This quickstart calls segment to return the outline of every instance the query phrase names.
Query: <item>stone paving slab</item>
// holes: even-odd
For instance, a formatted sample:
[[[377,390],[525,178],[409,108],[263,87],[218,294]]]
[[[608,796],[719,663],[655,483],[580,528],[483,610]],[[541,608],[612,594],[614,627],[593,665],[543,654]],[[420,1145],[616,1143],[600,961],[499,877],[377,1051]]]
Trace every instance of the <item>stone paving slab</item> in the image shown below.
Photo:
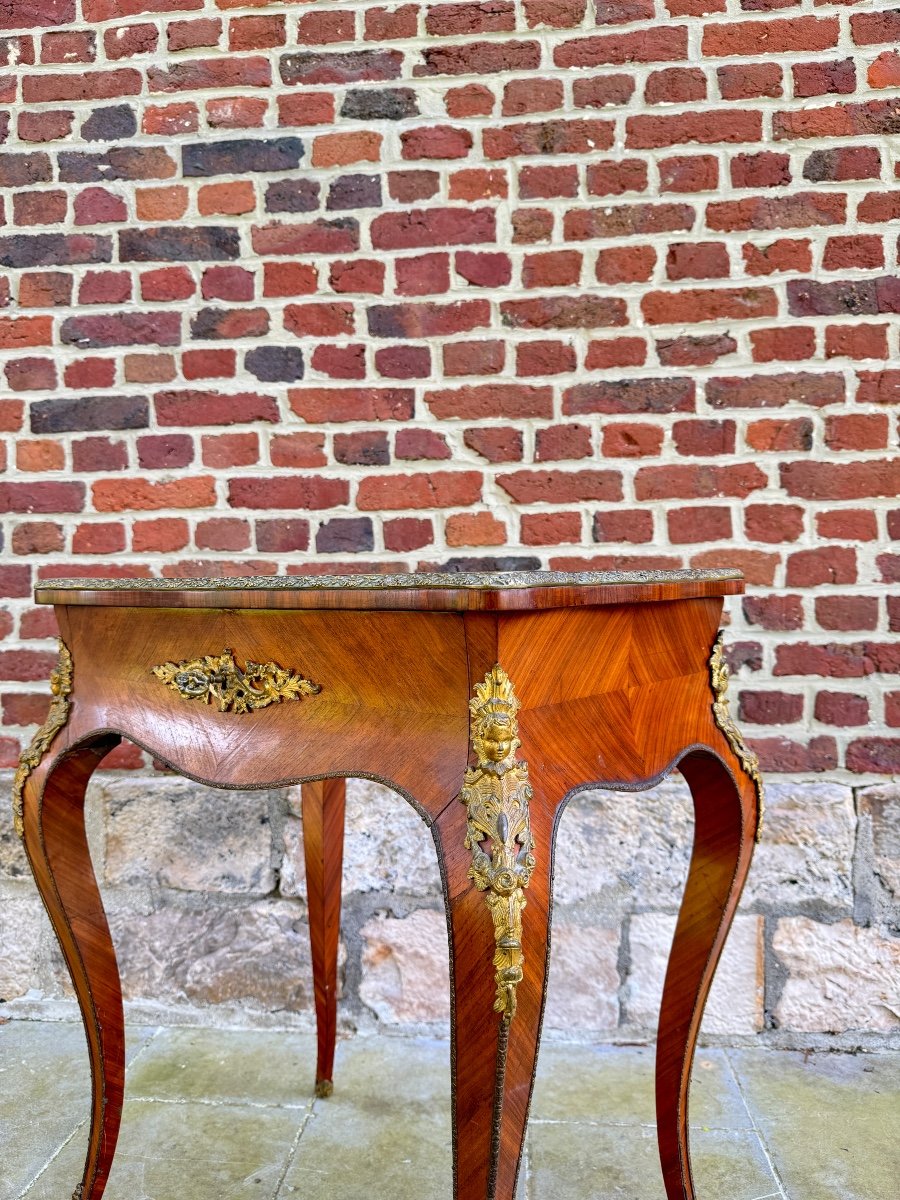
[[[103,1200],[262,1200],[275,1194],[301,1128],[303,1115],[293,1110],[186,1102],[180,1103],[134,1100],[125,1102],[119,1147]],[[66,1200],[80,1176],[86,1147],[73,1138],[27,1193],[28,1200]]]
[[[546,1045],[532,1105],[529,1139],[528,1200],[648,1200],[664,1195],[655,1134],[654,1053],[653,1047]],[[759,1196],[782,1195],[724,1050],[700,1050],[695,1061],[691,1095],[692,1158],[699,1195],[717,1200],[758,1200]]]
[[[428,1038],[359,1037],[339,1043],[333,1098],[313,1099],[314,1039],[310,1033],[172,1028],[129,1028],[127,1094],[120,1145],[105,1200],[301,1200],[325,1193],[333,1200],[451,1200],[450,1070],[448,1042]],[[691,1096],[692,1150],[699,1197],[713,1200],[895,1200],[900,1172],[900,1054],[803,1054],[778,1050],[702,1050],[698,1053]],[[518,1200],[663,1200],[653,1121],[653,1049],[645,1046],[585,1046],[549,1042],[543,1047]],[[16,1021],[0,1025],[0,1200],[67,1200],[81,1172],[86,1144],[88,1071],[84,1038],[79,1024]]]
[[[18,1195],[71,1137],[89,1114],[89,1068],[85,1035],[80,1024],[16,1022],[0,1023],[0,1200],[10,1200]],[[154,1035],[152,1028],[130,1032],[127,1054],[131,1061]]]
[[[317,1103],[277,1200],[327,1195],[330,1200],[359,1200],[364,1195],[376,1200],[450,1200],[452,1175],[449,1049],[447,1042],[423,1039],[377,1038],[344,1043],[339,1047],[335,1067],[336,1089],[329,1101]]]
[[[791,1200],[895,1200],[900,1192],[900,1057],[899,1053],[841,1054],[788,1052],[760,1050],[738,1051],[728,1051],[750,1111],[768,1147],[775,1167]]]
[[[128,1096],[150,1100],[193,1100],[223,1104],[246,1104],[309,1109],[314,1088],[316,1041],[313,1033],[249,1031],[238,1034],[203,1028],[160,1029],[128,1075]]]
[[[663,1200],[664,1192],[654,1127],[591,1125],[567,1122],[558,1124],[532,1126],[529,1136],[529,1167],[527,1200]],[[756,1133],[740,1130],[695,1130],[692,1135],[692,1156],[698,1195],[713,1200],[757,1200],[764,1196],[782,1196]]]
[[[654,1047],[614,1046],[595,1047],[548,1042],[542,1049],[530,1119],[618,1125],[652,1125],[655,1120]],[[701,1126],[728,1129],[753,1129],[753,1124],[724,1051],[707,1049],[698,1053],[695,1063],[691,1095],[691,1120]]]

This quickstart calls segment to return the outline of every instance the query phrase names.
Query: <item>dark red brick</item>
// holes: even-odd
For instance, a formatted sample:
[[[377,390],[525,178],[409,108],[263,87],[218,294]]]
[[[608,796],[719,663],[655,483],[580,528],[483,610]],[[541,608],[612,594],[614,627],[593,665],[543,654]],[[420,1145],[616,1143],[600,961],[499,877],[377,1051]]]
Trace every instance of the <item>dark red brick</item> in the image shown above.
[[[85,485],[79,482],[51,481],[28,481],[26,482],[0,482],[0,512],[27,513],[54,513],[81,512],[85,498]]]
[[[786,567],[786,583],[788,587],[813,587],[825,584],[846,584],[855,583],[857,579],[856,550],[850,547],[829,546],[808,550],[796,551],[788,556]]]
[[[708,457],[729,455],[734,452],[736,436],[734,422],[702,419],[676,421],[672,428],[672,436],[678,453],[682,455]]]
[[[393,379],[426,379],[432,375],[432,362],[430,349],[426,346],[401,345],[379,348],[375,353],[375,368],[382,377]],[[363,362],[358,378],[365,378],[365,367]]]
[[[683,26],[661,26],[628,33],[604,36],[594,36],[566,41],[554,51],[554,62],[556,66],[566,68],[579,68],[612,65],[620,65],[637,62],[681,61],[687,58],[687,28]]]
[[[538,387],[521,384],[488,384],[425,393],[425,402],[438,419],[462,418],[468,420],[491,418],[520,419],[534,417],[547,419],[553,416],[552,391],[550,387]]]
[[[786,154],[767,152],[761,152],[752,154],[738,154],[731,159],[731,178],[733,186],[737,188],[762,188],[784,186],[791,183],[790,158]]]
[[[186,389],[157,393],[153,399],[158,424],[162,426],[225,425],[261,421],[275,422],[279,420],[277,404],[272,397],[250,393],[229,394],[211,391]]]
[[[781,64],[777,62],[761,62],[752,64],[743,62],[739,64],[725,65],[717,68],[717,76],[722,99],[734,101],[753,99],[759,97],[779,97],[783,95],[783,73]]]
[[[740,378],[713,378],[706,382],[706,401],[714,408],[750,408],[779,407],[793,402],[817,407],[844,402],[845,388],[843,376],[833,373],[794,372],[782,375],[759,375]]]
[[[689,379],[636,379],[617,381],[601,381],[576,385],[565,392],[563,398],[563,412],[567,415],[583,415],[589,413],[654,413],[689,412],[694,410],[696,391],[694,382]]]
[[[407,461],[426,460],[433,461],[447,460],[453,456],[443,434],[433,430],[421,428],[400,429],[396,434],[394,447],[396,459]]]
[[[414,68],[415,73],[425,76],[448,75],[466,75],[483,76],[508,71],[532,71],[540,65],[541,47],[538,41],[486,40],[478,42],[429,47],[422,51],[423,66]]]
[[[646,510],[623,510],[619,508],[615,510],[597,512],[594,517],[592,531],[593,540],[599,543],[620,542],[636,544],[651,542],[653,535],[653,514]]]
[[[312,424],[323,424],[348,421],[408,420],[413,416],[414,394],[411,390],[386,387],[333,388],[310,385],[302,388],[289,390],[288,397],[292,411],[303,420]]]
[[[193,440],[190,436],[183,434],[172,434],[168,435],[149,435],[137,439],[138,465],[145,470],[164,469],[168,470],[184,468],[192,463],[194,455]]]
[[[637,500],[652,500],[681,498],[690,500],[723,496],[745,499],[755,491],[764,488],[767,483],[765,474],[754,464],[737,463],[732,465],[700,465],[646,466],[639,469],[635,478],[635,495]]]
[[[854,59],[844,59],[839,61],[795,63],[791,67],[794,85],[795,97],[802,98],[828,94],[852,94],[856,88],[856,73]]]
[[[351,465],[387,465],[391,459],[387,434],[381,431],[361,431],[352,433],[335,433],[333,441],[335,458],[338,462]]]
[[[255,522],[255,537],[257,550],[266,553],[286,553],[309,550],[309,522],[301,519],[287,518],[260,520]]]
[[[363,511],[395,510],[466,507],[481,501],[483,478],[479,471],[439,471],[425,474],[369,476],[360,482],[357,495],[357,508]]]
[[[618,471],[606,470],[579,470],[571,472],[548,470],[522,470],[512,474],[498,475],[497,482],[515,502],[526,504],[545,502],[556,504],[569,504],[587,500],[613,502],[623,499],[621,475]]]
[[[515,328],[554,329],[581,328],[596,328],[625,325],[627,320],[624,300],[595,295],[542,297],[533,299],[501,301],[500,307],[503,324]]]
[[[741,603],[745,619],[749,625],[757,625],[764,629],[783,631],[802,629],[804,622],[804,614],[802,598],[798,595],[746,596]]]
[[[802,720],[804,711],[804,698],[802,694],[773,691],[758,691],[745,689],[740,693],[739,708],[739,716],[742,721],[755,724],[773,725],[792,724]]]
[[[883,737],[871,737],[853,741],[848,745],[846,753],[846,765],[849,770],[860,773],[878,773],[892,776],[900,773],[900,738],[894,739]]]
[[[838,17],[817,18],[812,15],[781,20],[761,20],[737,22],[708,22],[704,28],[702,42],[703,55],[720,57],[780,55],[796,52],[813,54],[836,46],[839,34]]]
[[[241,479],[233,479],[228,482],[228,503],[234,508],[265,509],[328,509],[347,504],[349,500],[349,484],[345,480],[307,475],[295,476],[248,477]]]
[[[406,517],[387,520],[383,522],[383,533],[385,548],[390,551],[404,553],[423,548],[434,541],[434,529],[429,519]]]
[[[715,334],[706,336],[684,335],[674,338],[656,338],[656,347],[660,362],[664,366],[686,367],[691,366],[706,366],[737,351],[737,342],[728,334]]]
[[[808,743],[795,742],[785,738],[752,738],[752,746],[758,755],[763,771],[795,773],[822,773],[834,770],[838,765],[838,753],[835,738],[824,736],[812,736]]]
[[[57,433],[75,431],[146,428],[149,423],[149,405],[146,397],[113,395],[53,399],[34,402],[30,407],[30,428],[33,433]]]
[[[716,201],[707,205],[706,222],[709,229],[719,231],[762,230],[843,224],[846,217],[846,197],[840,194],[798,192],[790,195],[750,197],[739,200]]]
[[[490,325],[490,308],[487,301],[464,300],[448,304],[424,303],[417,304],[373,305],[367,309],[368,332],[374,337],[397,338],[425,338],[465,332]]]
[[[876,630],[878,622],[878,598],[873,596],[835,595],[816,596],[815,605],[815,613],[816,621],[823,629],[841,631]]]
[[[372,244],[377,249],[402,249],[490,242],[495,241],[495,212],[490,209],[431,209],[382,214],[372,221]]]
[[[121,262],[158,262],[162,261],[183,262],[204,262],[237,259],[240,253],[238,232],[235,228],[208,226],[183,227],[161,226],[160,227],[123,230],[118,234],[119,246],[119,257]]]
[[[467,429],[464,433],[464,444],[491,463],[518,462],[523,458],[523,435],[521,430],[506,426],[489,426]]]

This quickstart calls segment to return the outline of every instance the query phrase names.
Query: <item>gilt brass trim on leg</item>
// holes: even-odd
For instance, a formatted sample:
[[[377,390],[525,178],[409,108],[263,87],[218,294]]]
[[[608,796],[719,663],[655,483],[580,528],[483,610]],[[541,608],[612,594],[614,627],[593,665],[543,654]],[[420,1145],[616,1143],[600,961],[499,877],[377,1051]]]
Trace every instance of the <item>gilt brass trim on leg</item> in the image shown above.
[[[261,663],[248,660],[243,670],[237,666],[233,652],[226,648],[219,656],[210,655],[177,663],[166,662],[153,667],[151,672],[166,685],[186,699],[201,699],[206,704],[215,703],[220,712],[248,713],[285,700],[297,700],[321,692],[321,686],[302,677],[299,672],[283,668],[272,662]]]
[[[528,782],[528,764],[515,758],[519,746],[517,713],[520,706],[509,678],[498,663],[476,687],[474,698],[470,702],[472,744],[478,764],[467,769],[460,799],[467,807],[467,834],[464,845],[472,852],[472,863],[467,875],[485,895],[494,922],[496,995],[494,1009],[507,1025],[516,1013],[516,990],[523,977],[522,914],[526,904],[524,889],[528,886],[535,864],[529,809],[532,790]],[[490,841],[490,854],[482,845]]]
[[[719,630],[709,661],[711,684],[715,699],[712,707],[716,725],[721,730],[746,773],[755,784],[758,798],[758,817],[756,835],[757,843],[761,839],[765,809],[765,791],[757,754],[746,745],[740,729],[731,715],[727,693],[730,675],[724,652],[724,632]]]
[[[67,723],[69,712],[69,698],[73,685],[73,663],[71,655],[63,640],[58,639],[58,661],[50,677],[51,703],[46,719],[34,735],[28,747],[21,753],[18,766],[14,776],[12,790],[12,801],[14,828],[20,838],[24,837],[24,787],[29,776],[38,765],[59,731]]]

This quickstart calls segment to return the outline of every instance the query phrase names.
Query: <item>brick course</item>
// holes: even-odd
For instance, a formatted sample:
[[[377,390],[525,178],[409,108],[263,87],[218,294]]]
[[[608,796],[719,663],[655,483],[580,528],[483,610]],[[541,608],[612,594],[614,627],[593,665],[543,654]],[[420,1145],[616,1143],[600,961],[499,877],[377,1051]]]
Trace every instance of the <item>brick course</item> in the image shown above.
[[[13,0],[0,17],[6,64],[0,77],[0,183],[3,189],[0,289],[0,530],[3,540],[0,682],[4,695],[0,764],[10,765],[39,715],[52,620],[27,599],[35,581],[58,574],[270,571],[461,566],[626,567],[737,564],[749,575],[751,595],[729,606],[741,717],[770,771],[844,771],[874,778],[898,770],[897,600],[883,597],[900,578],[897,425],[900,199],[892,138],[900,131],[898,12],[824,1],[814,5],[562,0],[426,3],[235,4],[234,0],[87,0],[49,0],[40,8]]]

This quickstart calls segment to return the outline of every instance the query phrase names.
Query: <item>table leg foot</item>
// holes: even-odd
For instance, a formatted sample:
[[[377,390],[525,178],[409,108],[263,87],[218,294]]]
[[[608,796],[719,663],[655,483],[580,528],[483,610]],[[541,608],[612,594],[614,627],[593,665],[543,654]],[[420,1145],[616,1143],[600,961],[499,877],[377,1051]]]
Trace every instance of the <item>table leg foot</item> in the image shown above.
[[[88,1041],[92,1086],[92,1102],[89,1144],[83,1177],[74,1194],[75,1200],[101,1200],[116,1146],[122,1110],[125,1060],[124,1021],[119,975],[115,954],[89,854],[84,823],[84,797],[89,778],[101,760],[120,740],[108,736],[62,755],[45,776],[41,793],[40,775],[31,776],[25,790],[26,848],[40,894],[58,939],[76,993]]]
[[[337,1025],[337,973],[341,907],[341,886],[345,809],[345,779],[339,778],[314,781],[302,785],[302,820],[317,1029],[317,1059],[315,1093],[320,1099],[331,1096]]]
[[[695,813],[695,832],[692,858],[665,981],[658,1032],[656,1071],[657,1130],[667,1200],[695,1200],[688,1143],[688,1095],[693,1057],[707,996],[748,872],[753,851],[757,800],[753,782],[740,770],[733,775],[711,752],[692,752],[681,761],[680,768],[692,791]]]

